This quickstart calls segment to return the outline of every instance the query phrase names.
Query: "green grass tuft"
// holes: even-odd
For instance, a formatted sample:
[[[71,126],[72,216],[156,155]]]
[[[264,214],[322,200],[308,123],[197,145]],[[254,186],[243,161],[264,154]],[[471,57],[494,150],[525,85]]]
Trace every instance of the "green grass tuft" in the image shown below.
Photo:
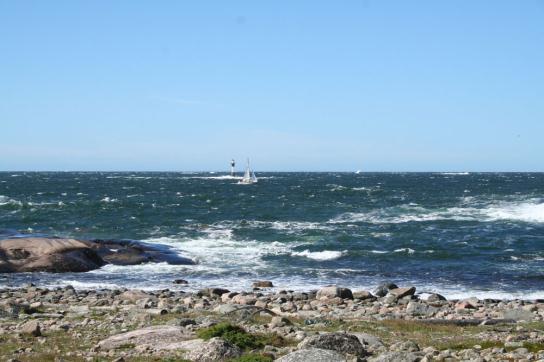
[[[207,328],[200,329],[196,334],[201,338],[207,340],[215,337],[219,337],[243,349],[252,349],[259,348],[263,346],[261,342],[255,336],[248,333],[241,327],[224,322]]]
[[[231,362],[272,362],[273,358],[268,356],[257,354],[247,354],[249,355],[244,355],[240,357],[230,360],[228,361]]]

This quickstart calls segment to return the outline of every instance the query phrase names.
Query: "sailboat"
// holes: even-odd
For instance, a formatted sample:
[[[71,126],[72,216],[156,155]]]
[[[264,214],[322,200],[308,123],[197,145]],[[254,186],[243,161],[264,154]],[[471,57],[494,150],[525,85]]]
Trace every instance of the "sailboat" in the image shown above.
[[[238,184],[253,184],[258,182],[258,180],[253,171],[250,167],[249,159],[247,159],[247,164],[246,169],[244,175],[240,181],[239,180]]]

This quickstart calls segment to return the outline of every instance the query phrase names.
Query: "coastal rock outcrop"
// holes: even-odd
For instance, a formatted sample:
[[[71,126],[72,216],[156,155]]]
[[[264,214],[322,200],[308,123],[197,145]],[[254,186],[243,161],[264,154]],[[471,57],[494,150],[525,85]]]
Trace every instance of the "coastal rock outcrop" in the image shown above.
[[[194,264],[190,259],[184,258],[169,250],[167,246],[153,245],[131,241],[113,241],[95,240],[91,241],[62,238],[26,237],[22,238],[0,239],[0,273],[29,272],[85,272],[99,268],[105,264],[132,265],[148,262],[167,262],[171,264]]]

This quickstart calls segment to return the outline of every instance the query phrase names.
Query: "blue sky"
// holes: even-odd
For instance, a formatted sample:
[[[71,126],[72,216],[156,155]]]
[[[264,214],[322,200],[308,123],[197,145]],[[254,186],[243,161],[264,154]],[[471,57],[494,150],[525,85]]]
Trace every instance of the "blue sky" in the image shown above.
[[[0,170],[227,170],[229,159],[251,157],[256,170],[421,171],[544,171],[544,0],[510,1],[272,1],[0,1]]]

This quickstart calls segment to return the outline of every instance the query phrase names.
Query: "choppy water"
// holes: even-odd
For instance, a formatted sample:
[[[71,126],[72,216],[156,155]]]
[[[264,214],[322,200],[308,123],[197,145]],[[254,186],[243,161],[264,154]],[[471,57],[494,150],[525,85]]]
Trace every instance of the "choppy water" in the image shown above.
[[[159,264],[135,266],[108,266],[93,272],[77,274],[53,274],[41,273],[0,276],[0,285],[16,285],[31,281],[51,286],[69,284],[79,287],[102,287],[125,286],[144,288],[173,288],[172,280],[179,277],[189,280],[193,288],[204,286],[221,286],[237,289],[248,288],[254,279],[271,279],[279,288],[306,289],[330,283],[367,289],[384,280],[416,285],[421,291],[437,291],[452,297],[471,295],[495,297],[544,297],[544,174],[538,173],[390,173],[261,173],[257,185],[237,185],[235,180],[219,174],[157,173],[0,173],[0,232],[4,235],[39,234],[85,238],[121,238],[168,244],[199,263],[193,266],[174,266]]]

